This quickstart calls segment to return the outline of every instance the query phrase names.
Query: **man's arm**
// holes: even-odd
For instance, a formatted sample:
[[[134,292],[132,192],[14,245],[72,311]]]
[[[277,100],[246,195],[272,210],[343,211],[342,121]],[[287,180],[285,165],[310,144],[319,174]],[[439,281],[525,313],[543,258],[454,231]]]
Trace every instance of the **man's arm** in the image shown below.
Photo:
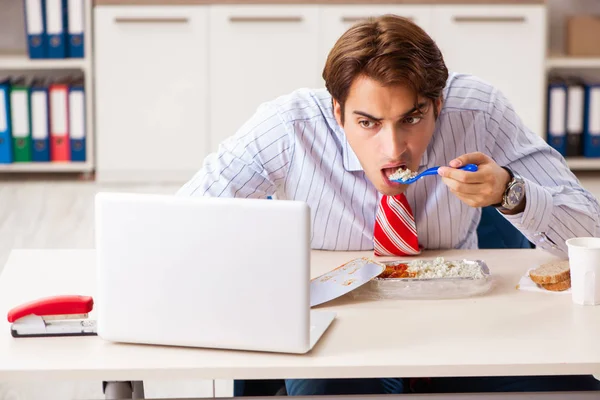
[[[525,189],[525,203],[523,211],[512,215],[505,214],[505,217],[531,241],[539,247],[563,257],[567,257],[566,240],[573,237],[588,236],[597,236],[600,232],[600,206],[597,199],[580,185],[578,180],[568,167],[563,157],[546,143],[543,139],[526,128],[512,107],[500,92],[496,92],[487,114],[486,128],[490,136],[491,157],[499,166],[506,166],[524,178],[526,182]]]
[[[283,120],[273,107],[264,104],[235,134],[224,141],[219,146],[217,152],[209,154],[204,160],[202,168],[186,183],[178,190],[177,195],[184,196],[263,198],[275,194],[278,184],[283,182],[289,169],[290,158],[289,154],[293,147],[293,141]]]

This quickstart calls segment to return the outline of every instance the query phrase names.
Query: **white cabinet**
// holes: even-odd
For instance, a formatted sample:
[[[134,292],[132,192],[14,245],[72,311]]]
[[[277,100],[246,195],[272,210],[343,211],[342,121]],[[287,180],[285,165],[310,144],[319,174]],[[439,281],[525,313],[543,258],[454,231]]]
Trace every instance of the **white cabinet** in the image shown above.
[[[527,126],[540,135],[544,136],[546,5],[440,5],[426,4],[329,5],[325,4],[243,4],[95,6],[94,32],[97,146],[97,180],[175,181],[183,182],[201,167],[203,159],[225,139],[234,134],[262,103],[302,87],[323,87],[322,73],[328,53],[338,38],[354,23],[364,18],[386,14],[394,14],[410,18],[430,34],[439,46],[451,71],[474,74],[491,83],[505,93]]]
[[[476,75],[494,85],[505,94],[527,126],[537,134],[544,135],[543,125],[545,84],[546,24],[546,6],[525,6],[521,5],[511,6],[473,6],[461,5],[443,6],[432,7],[432,34],[444,55],[448,68],[452,71]]]
[[[393,14],[410,19],[426,31],[429,32],[431,25],[431,13],[432,7],[428,5],[411,5],[376,4],[372,5],[327,5],[321,6],[321,31],[319,47],[320,67],[319,75],[322,87],[325,84],[321,77],[323,68],[325,64],[328,55],[335,43],[345,31],[349,29],[355,23],[370,17],[374,17],[386,14]]]
[[[317,49],[319,42],[318,6],[285,5],[244,5],[228,6],[210,5],[210,128],[210,150],[216,150],[219,143],[236,132],[241,125],[252,115],[260,104],[301,87],[314,87],[319,83],[320,69]]]
[[[95,78],[97,117],[97,180],[159,180],[187,179],[198,169],[206,153],[208,144],[208,70],[207,66],[208,42],[208,9],[204,7],[183,6],[96,6],[94,12]]]

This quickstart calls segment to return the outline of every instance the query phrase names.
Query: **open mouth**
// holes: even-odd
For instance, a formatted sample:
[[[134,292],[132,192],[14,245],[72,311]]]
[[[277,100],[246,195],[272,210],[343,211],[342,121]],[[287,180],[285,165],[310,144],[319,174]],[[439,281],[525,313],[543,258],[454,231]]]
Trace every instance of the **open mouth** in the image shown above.
[[[412,171],[407,168],[406,164],[404,164],[391,167],[383,168],[382,172],[389,184],[400,184],[404,181],[410,180],[417,175],[417,172]]]
[[[382,169],[382,173],[386,179],[391,183],[395,183],[390,181],[393,179],[395,179],[395,177],[404,172],[407,168],[406,164],[400,164],[402,165],[397,165],[393,167],[387,167]]]

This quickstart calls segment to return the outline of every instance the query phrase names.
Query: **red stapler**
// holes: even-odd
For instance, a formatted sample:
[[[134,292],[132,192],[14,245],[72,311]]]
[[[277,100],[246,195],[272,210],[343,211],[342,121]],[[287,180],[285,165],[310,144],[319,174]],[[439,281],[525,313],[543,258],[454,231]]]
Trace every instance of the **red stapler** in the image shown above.
[[[8,320],[11,324],[11,333],[13,337],[35,337],[58,336],[81,336],[96,335],[96,321],[86,319],[93,308],[93,297],[73,295],[65,295],[43,298],[15,307],[8,312]]]

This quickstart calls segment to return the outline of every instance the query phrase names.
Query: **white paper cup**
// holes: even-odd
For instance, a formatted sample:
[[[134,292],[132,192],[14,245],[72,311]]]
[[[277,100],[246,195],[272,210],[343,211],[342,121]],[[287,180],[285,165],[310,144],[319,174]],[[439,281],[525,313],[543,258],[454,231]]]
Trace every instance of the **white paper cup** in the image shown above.
[[[572,301],[576,304],[585,305],[596,305],[600,304],[600,238],[590,237],[581,237],[567,240],[571,280]]]

